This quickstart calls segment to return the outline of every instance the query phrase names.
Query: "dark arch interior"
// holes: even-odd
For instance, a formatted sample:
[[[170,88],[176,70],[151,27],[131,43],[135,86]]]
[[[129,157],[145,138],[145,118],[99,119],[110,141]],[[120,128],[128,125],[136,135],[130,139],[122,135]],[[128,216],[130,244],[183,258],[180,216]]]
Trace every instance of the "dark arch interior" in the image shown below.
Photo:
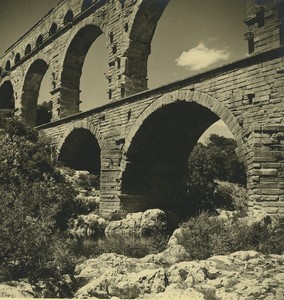
[[[51,36],[55,34],[57,30],[57,24],[56,23],[52,23],[51,28],[50,26],[49,36]]]
[[[24,83],[22,98],[22,116],[25,121],[32,126],[36,125],[37,105],[41,83],[44,76],[48,68],[48,66],[46,62],[40,59],[32,64],[29,69],[26,75]]]
[[[97,26],[93,25],[87,25],[78,32],[72,41],[68,49],[64,62],[61,81],[64,88],[61,95],[61,115],[62,117],[70,115],[79,112],[80,95],[80,81],[82,72],[82,68],[84,63],[85,58],[89,49],[96,39],[100,36],[102,32]]]
[[[64,17],[64,22],[63,20],[64,25],[68,24],[68,23],[72,22],[73,18],[73,12],[72,10],[68,10]]]
[[[5,65],[5,70],[8,71],[10,70],[11,66],[11,64],[9,60],[8,60]]]
[[[43,36],[41,35],[39,36],[38,37],[36,41],[36,47],[40,46],[43,42]]]
[[[28,44],[25,49],[25,55],[28,55],[31,51],[31,46],[32,45]]]
[[[100,154],[101,150],[97,140],[93,134],[89,130],[79,128],[72,131],[65,141],[61,149],[58,159],[58,161],[62,162],[65,166],[78,170],[86,170],[96,175],[100,175]]]
[[[20,61],[21,57],[19,53],[17,53],[15,57],[15,63],[18,63]]]
[[[122,193],[121,198],[124,208],[128,211],[139,211],[155,207],[172,210],[175,203],[175,199],[180,195],[183,184],[183,180],[186,169],[189,156],[193,148],[196,144],[199,138],[207,128],[219,119],[217,116],[208,109],[198,104],[191,102],[179,101],[179,102],[162,107],[148,117],[140,128],[133,139],[130,147],[127,153],[126,167],[122,177]]]
[[[14,98],[14,94],[13,87],[10,81],[7,81],[3,83],[3,84],[0,88],[0,109],[14,109],[15,107]]]
[[[82,12],[88,8],[92,5],[92,0],[83,0],[82,4],[81,9]]]

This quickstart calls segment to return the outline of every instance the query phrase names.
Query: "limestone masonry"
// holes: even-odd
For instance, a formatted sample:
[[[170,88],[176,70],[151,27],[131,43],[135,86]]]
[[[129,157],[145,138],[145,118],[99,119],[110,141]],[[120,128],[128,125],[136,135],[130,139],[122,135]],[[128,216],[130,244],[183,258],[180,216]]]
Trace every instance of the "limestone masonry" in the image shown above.
[[[41,81],[48,67],[51,71],[52,122],[38,127],[40,132],[51,138],[58,159],[73,167],[89,169],[100,175],[101,210],[116,210],[137,211],[155,207],[168,208],[173,205],[180,186],[183,172],[189,154],[203,132],[218,119],[222,119],[236,138],[238,146],[237,153],[246,166],[251,210],[260,210],[272,214],[284,212],[284,28],[284,0],[247,1],[248,16],[244,21],[249,28],[244,38],[248,41],[249,57],[222,67],[152,90],[147,90],[147,61],[156,25],[169,0],[69,0],[61,2],[14,44],[9,48],[0,60],[0,109],[11,109],[30,124],[35,125],[37,102]],[[101,33],[107,37],[108,60],[109,104],[79,114],[80,94],[80,78],[84,59],[90,47]]]

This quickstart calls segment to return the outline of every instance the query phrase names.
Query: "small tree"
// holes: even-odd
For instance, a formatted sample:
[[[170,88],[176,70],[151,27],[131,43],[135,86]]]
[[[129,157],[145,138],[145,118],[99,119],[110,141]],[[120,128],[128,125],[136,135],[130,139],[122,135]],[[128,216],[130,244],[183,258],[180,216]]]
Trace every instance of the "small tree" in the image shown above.
[[[215,134],[212,134],[209,138],[207,145],[199,143],[194,148],[189,158],[187,173],[185,177],[185,187],[187,192],[182,201],[183,211],[186,212],[186,217],[198,214],[202,211],[207,210],[214,210],[214,209],[222,206],[228,209],[232,208],[230,202],[229,196],[218,192],[216,188],[217,185],[215,181],[217,179],[236,183],[244,185],[246,176],[244,166],[239,161],[235,153],[236,143],[233,139],[229,139]]]
[[[37,113],[36,124],[39,125],[45,124],[50,122],[52,117],[52,103],[51,101],[47,102],[46,101],[37,106]]]
[[[206,155],[208,156],[209,166],[211,169],[212,174],[215,180],[216,179],[227,181],[244,185],[246,184],[246,179],[245,168],[243,164],[239,160],[235,152],[237,145],[236,141],[234,139],[228,138],[214,134],[211,134],[209,138],[208,144],[206,146]]]

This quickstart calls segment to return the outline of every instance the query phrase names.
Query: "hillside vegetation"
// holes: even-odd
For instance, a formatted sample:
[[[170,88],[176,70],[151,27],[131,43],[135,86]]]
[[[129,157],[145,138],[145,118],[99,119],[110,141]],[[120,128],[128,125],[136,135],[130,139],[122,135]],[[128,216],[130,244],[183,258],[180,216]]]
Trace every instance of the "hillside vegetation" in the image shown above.
[[[50,149],[47,143],[40,139],[37,132],[16,119],[10,118],[0,118],[0,125],[0,233],[0,281],[15,280],[22,278],[28,278],[30,282],[36,282],[40,280],[47,280],[59,281],[63,274],[72,273],[75,266],[68,242],[63,231],[67,228],[67,222],[76,211],[74,190],[60,175],[55,169],[49,154]]]

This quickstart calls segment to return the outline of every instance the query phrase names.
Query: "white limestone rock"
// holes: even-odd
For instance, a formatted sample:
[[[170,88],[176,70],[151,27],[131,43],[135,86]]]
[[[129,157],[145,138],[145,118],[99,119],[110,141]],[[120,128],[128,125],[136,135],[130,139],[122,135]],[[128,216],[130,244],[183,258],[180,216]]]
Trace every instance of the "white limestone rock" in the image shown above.
[[[179,243],[180,238],[181,240],[182,234],[182,228],[177,228],[173,233],[170,238],[168,242],[168,246],[170,247],[176,245],[180,244]]]
[[[88,260],[83,263],[76,268],[76,277],[80,287],[75,296],[79,298],[99,298],[128,299],[132,298],[143,299],[209,299],[213,297],[220,299],[283,299],[284,255],[266,255],[253,251],[238,251],[231,254],[214,256],[206,260],[196,261],[183,261],[175,262],[175,258],[171,261],[170,256],[176,251],[182,251],[182,246],[176,245],[166,250],[166,252],[155,255],[149,255],[141,259],[129,258],[122,255],[113,254],[104,254],[97,258]],[[164,263],[169,258],[169,264]]]
[[[33,298],[36,296],[31,285],[28,283],[23,281],[17,282],[19,281],[13,281],[9,282],[0,284],[0,298]]]
[[[167,265],[171,265],[179,262],[188,260],[189,256],[189,255],[183,246],[179,245],[173,245],[162,252],[157,254],[152,254],[148,255],[141,259],[141,261],[145,262],[149,262],[157,264],[166,266]]]
[[[74,235],[81,236],[86,236],[84,237],[103,235],[104,231],[107,226],[108,222],[104,219],[99,216],[95,213],[90,213],[90,214],[78,216],[70,225],[70,233]]]
[[[121,220],[115,221],[111,221],[107,226],[105,230],[105,234],[109,237],[116,236],[126,236],[128,235],[142,237],[154,236],[157,234],[164,234],[168,232],[173,230],[173,227],[178,225],[178,222],[173,213],[167,213],[159,209],[150,209],[143,212],[131,213],[127,214],[126,218]]]

